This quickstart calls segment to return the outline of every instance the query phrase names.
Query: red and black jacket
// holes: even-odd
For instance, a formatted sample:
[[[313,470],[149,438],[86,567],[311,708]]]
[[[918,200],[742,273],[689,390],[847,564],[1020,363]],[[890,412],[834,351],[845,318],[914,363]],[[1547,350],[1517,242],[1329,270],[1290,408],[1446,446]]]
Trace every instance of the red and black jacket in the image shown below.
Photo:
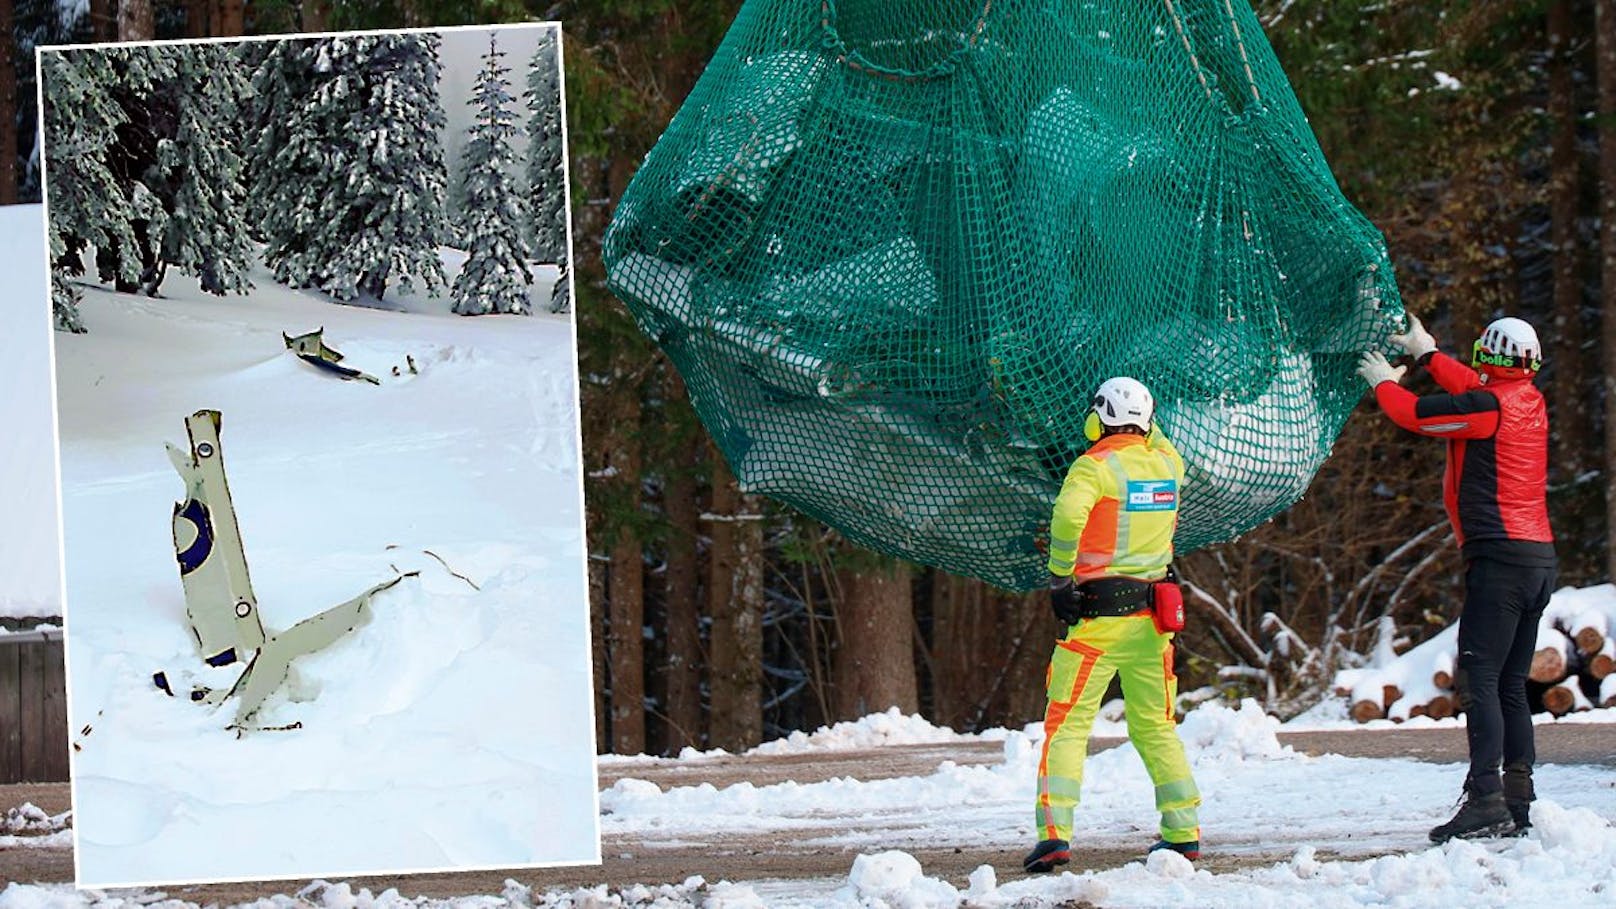
[[[1554,565],[1553,539],[1546,503],[1548,425],[1544,398],[1529,379],[1483,381],[1475,371],[1442,353],[1434,353],[1421,361],[1446,393],[1418,397],[1393,381],[1381,382],[1375,389],[1379,404],[1397,425],[1417,433],[1449,440],[1444,481],[1444,502],[1459,543],[1466,557],[1485,556],[1529,565]]]

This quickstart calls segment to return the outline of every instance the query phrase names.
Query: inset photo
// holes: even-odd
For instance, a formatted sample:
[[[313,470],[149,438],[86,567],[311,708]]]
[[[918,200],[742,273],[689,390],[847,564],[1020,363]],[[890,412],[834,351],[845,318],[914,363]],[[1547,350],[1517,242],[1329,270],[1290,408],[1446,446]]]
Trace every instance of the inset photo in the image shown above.
[[[68,690],[78,885],[106,887],[598,863],[600,857],[575,342],[571,296],[560,28],[552,24],[43,49],[38,53],[61,466]]]

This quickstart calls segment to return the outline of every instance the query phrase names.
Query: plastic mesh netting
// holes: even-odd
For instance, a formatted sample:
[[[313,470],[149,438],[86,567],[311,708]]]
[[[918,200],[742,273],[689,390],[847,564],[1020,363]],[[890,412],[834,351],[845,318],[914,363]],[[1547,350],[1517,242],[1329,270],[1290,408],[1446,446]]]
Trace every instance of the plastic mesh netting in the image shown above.
[[[622,197],[604,247],[610,286],[685,377],[693,403],[744,487],[785,501],[871,548],[1017,589],[1042,585],[1049,511],[1066,469],[1086,445],[1080,429],[1094,389],[1109,375],[1133,375],[1153,389],[1160,423],[1184,452],[1189,472],[1176,542],[1181,553],[1242,534],[1299,499],[1362,392],[1354,361],[1400,324],[1402,309],[1380,234],[1342,197],[1256,18],[1241,0],[748,0],[705,73]]]

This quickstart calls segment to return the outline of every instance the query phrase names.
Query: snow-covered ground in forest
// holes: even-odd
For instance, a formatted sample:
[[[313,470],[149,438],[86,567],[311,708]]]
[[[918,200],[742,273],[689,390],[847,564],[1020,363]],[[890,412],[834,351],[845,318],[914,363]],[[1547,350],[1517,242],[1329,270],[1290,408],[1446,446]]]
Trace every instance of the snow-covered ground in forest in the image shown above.
[[[598,861],[598,828],[573,329],[566,315],[454,317],[445,298],[355,307],[281,287],[260,268],[251,296],[212,297],[172,270],[156,299],[87,287],[81,312],[89,334],[56,336],[61,426],[70,710],[79,880],[99,884],[353,874]],[[301,725],[292,731],[229,732],[236,702],[212,708],[188,702],[189,678],[227,688],[241,666],[204,670],[191,639],[171,536],[171,509],[185,494],[163,443],[188,447],[184,417],[204,407],[222,411],[221,450],[265,629],[278,631],[402,572],[421,572],[376,597],[372,623],[295,664],[296,676],[259,713],[261,726]],[[382,384],[344,381],[295,359],[281,338],[322,327],[325,341]],[[181,697],[167,697],[151,681],[165,670]],[[549,268],[533,291],[544,302],[556,272]]]
[[[329,909],[445,905],[468,909],[502,906],[781,907],[1054,907],[1082,899],[1101,907],[1472,907],[1547,909],[1604,904],[1616,887],[1616,775],[1608,766],[1541,765],[1533,830],[1523,838],[1429,845],[1425,831],[1451,814],[1464,766],[1332,755],[1308,756],[1279,743],[1280,723],[1249,702],[1236,709],[1209,702],[1188,713],[1181,728],[1202,794],[1203,845],[1209,856],[1253,856],[1250,866],[1218,872],[1197,868],[1174,854],[1160,854],[1099,871],[999,878],[993,867],[980,866],[962,887],[933,875],[911,852],[953,846],[997,849],[1017,858],[1033,840],[1030,803],[1039,742],[1023,730],[964,737],[891,712],[803,736],[788,748],[793,753],[864,748],[877,740],[890,744],[990,738],[1004,743],[1001,762],[972,768],[945,763],[929,774],[869,781],[841,778],[809,783],[677,787],[664,791],[649,782],[625,778],[601,793],[605,830],[633,837],[644,850],[685,833],[739,835],[783,845],[846,844],[860,851],[843,876],[816,880],[706,880],[697,866],[684,884],[536,890],[511,880],[499,891],[442,900],[414,899],[323,882],[255,904],[260,907],[320,906]],[[1151,786],[1136,753],[1126,744],[1090,757],[1074,840],[1077,850],[1143,851],[1154,835]],[[105,898],[154,900],[155,894],[75,892],[69,886],[15,886],[0,894],[5,909],[92,905]]]
[[[1252,870],[1212,874],[1169,856],[1097,873],[995,881],[989,869],[968,892],[932,878],[907,854],[865,860],[841,880],[806,889],[804,883],[748,882],[749,889],[769,906],[848,905],[960,905],[1052,905],[1066,899],[1087,899],[1103,906],[1479,905],[1558,906],[1616,886],[1616,784],[1610,767],[1545,766],[1538,769],[1537,833],[1520,841],[1429,846],[1425,831],[1451,814],[1463,768],[1398,760],[1304,755],[1278,743],[1279,723],[1249,702],[1238,710],[1207,703],[1188,714],[1181,728],[1203,796],[1203,843],[1210,855],[1291,851],[1291,861]],[[1024,732],[1002,733],[1004,760],[993,766],[943,765],[929,776],[863,782],[844,778],[805,784],[660,789],[644,781],[624,778],[602,793],[604,832],[650,837],[658,830],[673,838],[685,832],[771,834],[791,844],[849,844],[873,854],[909,846],[999,848],[1018,854],[1033,843],[1031,796],[1039,741]],[[1151,783],[1135,751],[1126,744],[1089,758],[1074,840],[1082,848],[1141,851],[1155,836]]]
[[[0,304],[0,452],[0,503],[4,503],[4,519],[0,523],[0,618],[28,619],[61,615],[54,416],[52,411],[50,325],[44,255],[42,208],[37,205],[0,207],[0,265],[4,265],[6,294]]]

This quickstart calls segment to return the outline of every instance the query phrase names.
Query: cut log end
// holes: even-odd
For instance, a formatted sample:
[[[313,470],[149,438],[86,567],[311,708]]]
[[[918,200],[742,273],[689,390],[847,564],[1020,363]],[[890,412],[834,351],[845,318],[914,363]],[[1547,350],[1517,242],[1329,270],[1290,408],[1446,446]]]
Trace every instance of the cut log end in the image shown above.
[[[1604,653],[1600,653],[1592,658],[1588,665],[1588,672],[1595,680],[1602,680],[1616,670],[1616,657]]]
[[[1546,690],[1542,697],[1544,707],[1555,716],[1562,716],[1576,708],[1577,700],[1576,695],[1568,685],[1562,684]]]
[[[1385,714],[1383,705],[1375,701],[1366,699],[1355,702],[1350,709],[1349,713],[1353,720],[1360,723],[1365,723],[1375,719],[1383,718]]]
[[[1444,719],[1454,716],[1456,712],[1456,699],[1447,695],[1438,695],[1425,704],[1425,715],[1433,719]]]
[[[1389,710],[1403,695],[1402,689],[1398,686],[1394,684],[1384,684],[1382,690],[1382,706],[1384,710]]]
[[[1573,640],[1579,652],[1586,656],[1598,653],[1604,646],[1605,636],[1599,629],[1592,627],[1583,627],[1575,632]]]
[[[1438,689],[1451,690],[1453,687],[1453,680],[1450,671],[1439,670],[1433,673],[1432,678],[1433,683]]]
[[[1532,659],[1529,676],[1532,680],[1540,683],[1549,684],[1563,680],[1568,672],[1567,662],[1563,650],[1557,647],[1550,647],[1537,650]]]

